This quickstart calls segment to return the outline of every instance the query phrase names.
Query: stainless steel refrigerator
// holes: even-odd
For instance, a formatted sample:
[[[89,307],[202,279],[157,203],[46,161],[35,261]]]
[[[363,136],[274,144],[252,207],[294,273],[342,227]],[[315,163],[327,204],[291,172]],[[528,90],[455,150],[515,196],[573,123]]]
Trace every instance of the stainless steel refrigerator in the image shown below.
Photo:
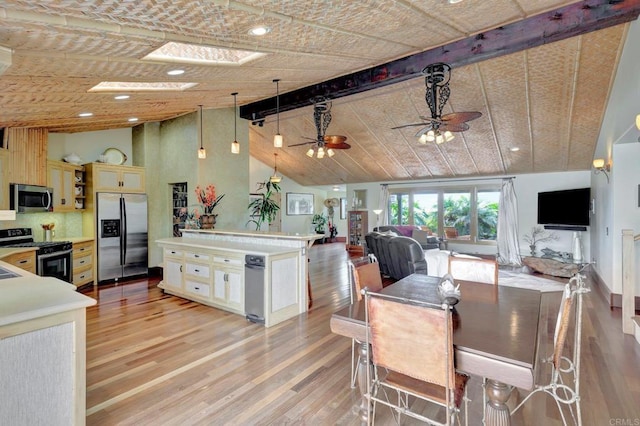
[[[98,270],[97,282],[111,281],[134,276],[148,275],[148,264],[147,199],[146,194],[97,193],[98,254],[97,258]]]

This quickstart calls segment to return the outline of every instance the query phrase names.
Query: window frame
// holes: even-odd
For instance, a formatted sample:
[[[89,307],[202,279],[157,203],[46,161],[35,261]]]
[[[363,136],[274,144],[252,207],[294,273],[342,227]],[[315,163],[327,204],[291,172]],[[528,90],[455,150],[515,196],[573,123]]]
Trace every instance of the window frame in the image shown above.
[[[408,221],[407,225],[415,225],[413,208],[414,202],[414,198],[416,194],[437,194],[438,210],[438,229],[432,231],[439,236],[444,237],[444,213],[443,209],[445,193],[453,193],[457,192],[468,193],[470,198],[469,230],[470,236],[470,240],[456,239],[449,240],[449,241],[461,244],[488,245],[493,246],[497,245],[497,240],[479,239],[478,208],[478,192],[501,192],[501,184],[477,184],[473,185],[456,185],[434,186],[422,186],[389,188],[389,192],[390,198],[387,207],[389,222],[391,224],[391,195],[399,196],[408,195]],[[398,210],[399,220],[402,217],[400,208]],[[397,223],[402,224],[401,219]]]

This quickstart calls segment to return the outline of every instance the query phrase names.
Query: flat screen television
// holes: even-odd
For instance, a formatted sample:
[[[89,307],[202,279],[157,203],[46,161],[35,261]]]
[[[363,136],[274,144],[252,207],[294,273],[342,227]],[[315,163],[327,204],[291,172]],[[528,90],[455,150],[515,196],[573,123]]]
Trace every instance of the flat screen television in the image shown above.
[[[556,225],[570,227],[579,227],[589,226],[590,200],[590,188],[579,188],[577,189],[563,190],[538,193],[538,224],[545,225]]]

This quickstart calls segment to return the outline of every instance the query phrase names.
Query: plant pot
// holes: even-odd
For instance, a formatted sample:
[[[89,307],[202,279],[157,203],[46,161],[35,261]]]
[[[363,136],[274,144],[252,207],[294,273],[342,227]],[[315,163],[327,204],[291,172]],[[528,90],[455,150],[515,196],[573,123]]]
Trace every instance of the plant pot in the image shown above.
[[[211,214],[202,214],[200,218],[201,229],[214,229],[214,226],[216,222],[216,219],[217,215]]]

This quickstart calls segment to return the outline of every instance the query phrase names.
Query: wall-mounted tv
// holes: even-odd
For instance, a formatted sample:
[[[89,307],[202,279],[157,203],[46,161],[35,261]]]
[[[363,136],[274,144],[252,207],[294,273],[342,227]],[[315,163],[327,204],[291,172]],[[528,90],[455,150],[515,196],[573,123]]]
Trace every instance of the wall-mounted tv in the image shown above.
[[[590,200],[590,188],[580,188],[576,189],[563,190],[538,193],[538,223],[542,225],[552,225],[545,227],[551,227],[554,225],[558,225],[557,229],[589,226]]]

